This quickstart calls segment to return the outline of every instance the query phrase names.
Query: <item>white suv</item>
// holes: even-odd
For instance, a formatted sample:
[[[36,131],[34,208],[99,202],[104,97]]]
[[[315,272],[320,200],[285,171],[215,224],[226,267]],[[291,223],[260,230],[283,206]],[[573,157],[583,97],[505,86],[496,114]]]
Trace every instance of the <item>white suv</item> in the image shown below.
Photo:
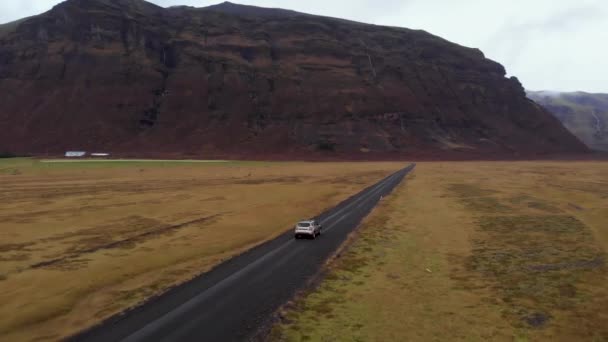
[[[314,239],[321,234],[322,228],[321,224],[315,220],[307,220],[301,221],[295,226],[295,238],[298,239],[301,237],[309,237]]]

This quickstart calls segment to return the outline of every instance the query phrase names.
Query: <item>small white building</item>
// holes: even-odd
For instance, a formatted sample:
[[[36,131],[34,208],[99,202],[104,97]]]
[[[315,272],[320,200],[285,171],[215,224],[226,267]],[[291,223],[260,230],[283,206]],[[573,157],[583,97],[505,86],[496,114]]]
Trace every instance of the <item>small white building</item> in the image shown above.
[[[86,152],[80,151],[69,151],[65,153],[65,157],[70,158],[79,158],[84,157],[86,156]]]
[[[111,155],[108,153],[92,153],[91,156],[94,157],[107,157]]]

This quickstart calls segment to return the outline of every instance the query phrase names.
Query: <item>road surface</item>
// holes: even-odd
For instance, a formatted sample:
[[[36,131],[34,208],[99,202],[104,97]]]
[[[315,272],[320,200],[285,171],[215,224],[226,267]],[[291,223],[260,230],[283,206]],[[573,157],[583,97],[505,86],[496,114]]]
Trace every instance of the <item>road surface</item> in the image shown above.
[[[294,240],[292,230],[220,265],[211,271],[185,284],[174,289],[142,306],[123,315],[117,316],[94,328],[72,338],[74,341],[244,341],[254,336],[262,326],[269,323],[275,311],[294,296],[321,268],[326,259],[334,253],[347,237],[371,211],[382,197],[390,193],[416,165],[412,164],[352,197],[317,217],[323,226],[323,235],[315,240]]]

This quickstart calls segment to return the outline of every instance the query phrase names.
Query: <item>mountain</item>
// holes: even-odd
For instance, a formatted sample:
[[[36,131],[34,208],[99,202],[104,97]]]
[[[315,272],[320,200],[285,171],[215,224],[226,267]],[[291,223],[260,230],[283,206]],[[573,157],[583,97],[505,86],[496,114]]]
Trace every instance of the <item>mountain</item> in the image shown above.
[[[569,130],[583,141],[586,145],[592,149],[600,151],[608,151],[608,94],[594,94],[582,92],[564,92],[566,93],[543,91],[529,91],[527,96],[540,104],[556,116]]]
[[[311,16],[307,14],[294,11],[277,8],[267,8],[252,6],[236,4],[229,2],[224,2],[219,4],[210,6],[202,9],[205,10],[220,12],[228,14],[243,16],[262,17],[277,17],[275,16],[288,17]]]
[[[128,155],[183,155],[246,158],[294,158],[318,156],[375,157],[382,155],[411,156],[460,156],[503,157],[584,152],[588,149],[550,114],[530,100],[516,77],[506,78],[504,66],[485,58],[480,50],[463,47],[423,31],[372,25],[278,9],[270,9],[226,3],[205,8],[177,7],[163,8],[141,0],[66,0],[48,12],[0,27],[0,131],[0,151],[33,154],[54,154],[69,150],[83,150]]]

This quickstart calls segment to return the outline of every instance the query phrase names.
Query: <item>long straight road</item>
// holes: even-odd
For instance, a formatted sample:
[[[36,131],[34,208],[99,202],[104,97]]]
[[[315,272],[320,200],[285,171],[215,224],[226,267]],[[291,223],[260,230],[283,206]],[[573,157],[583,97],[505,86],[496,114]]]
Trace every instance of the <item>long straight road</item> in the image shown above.
[[[416,165],[412,164],[357,194],[317,217],[324,227],[323,235],[315,240],[294,240],[292,230],[220,265],[211,271],[126,314],[112,318],[103,324],[71,339],[75,341],[244,341],[253,336],[259,328],[267,324],[276,310],[294,296],[321,268],[326,259],[344,242],[347,237],[371,211],[382,197],[389,194]]]

